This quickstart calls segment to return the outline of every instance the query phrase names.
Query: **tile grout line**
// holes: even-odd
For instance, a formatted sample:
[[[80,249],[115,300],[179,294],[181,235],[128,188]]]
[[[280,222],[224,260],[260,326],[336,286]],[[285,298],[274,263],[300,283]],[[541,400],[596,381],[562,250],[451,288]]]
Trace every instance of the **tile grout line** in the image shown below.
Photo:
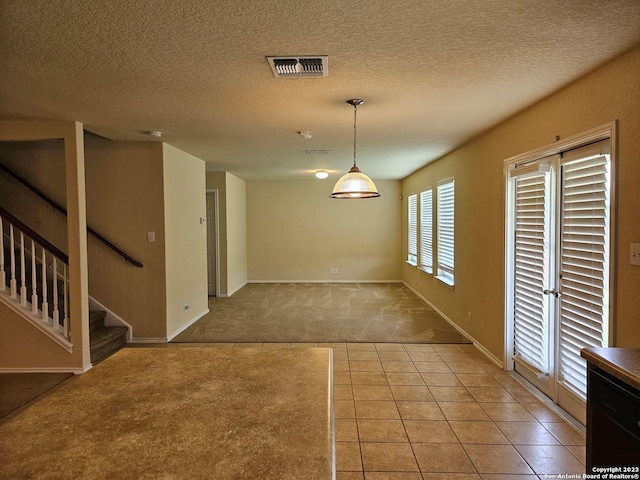
[[[421,476],[424,479],[423,471],[417,458],[413,444],[406,428],[405,420],[400,413],[401,420],[406,433],[413,456]],[[406,350],[403,344],[403,348],[407,355],[412,365],[416,370],[420,376],[421,379],[430,395],[433,396],[424,379],[418,370],[410,353],[406,351]],[[394,402],[396,402],[396,407],[399,411],[397,403],[394,396]],[[439,410],[441,408],[438,406]],[[443,412],[440,410],[441,414]]]
[[[355,392],[353,386],[353,380],[351,376],[351,367],[349,350],[348,345],[345,345],[347,355],[347,359],[349,370],[349,376],[350,384],[352,395],[352,399],[354,410],[354,420],[356,427],[356,436],[358,443],[358,447],[360,458],[361,467],[361,471],[363,479],[365,478],[364,467],[364,460],[362,452],[362,443],[360,440],[360,429],[358,421],[358,416],[355,405]]]
[[[444,413],[441,408],[439,403],[433,395],[429,386],[422,376],[420,375],[426,387],[430,393],[439,409],[445,421],[455,436],[458,440],[458,442],[463,450],[473,468],[476,475],[480,476],[476,466],[469,456],[465,448],[464,447],[460,438],[453,428],[452,428],[449,420]],[[447,366],[452,373],[456,378],[459,382],[457,375],[452,371],[447,363],[443,357],[436,351],[436,353]],[[410,359],[417,371],[413,358],[409,355]],[[412,447],[413,450],[413,444]]]
[[[415,463],[421,478],[424,480],[424,476],[413,447],[410,437],[406,428],[405,421],[401,414],[397,404],[398,401],[395,396],[386,376],[386,372],[382,364],[383,371],[387,380],[388,387],[391,392],[395,407],[398,412],[403,429],[407,438],[407,441],[411,450]],[[414,368],[416,368],[411,357],[406,350],[402,343],[402,351],[408,356],[410,361]]]

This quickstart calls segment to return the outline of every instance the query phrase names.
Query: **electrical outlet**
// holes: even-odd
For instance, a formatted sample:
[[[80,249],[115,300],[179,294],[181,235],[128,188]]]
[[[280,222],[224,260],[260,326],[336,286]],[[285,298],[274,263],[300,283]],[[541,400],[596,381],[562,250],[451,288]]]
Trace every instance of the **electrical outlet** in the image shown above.
[[[640,244],[636,243],[632,243],[631,245],[630,260],[631,265],[633,265],[640,266]]]
[[[333,275],[334,275],[338,273],[338,269],[333,267],[331,268],[330,269],[330,274]]]
[[[334,268],[334,274],[338,274],[338,268]]]
[[[148,242],[155,242],[155,232],[147,232],[147,236]]]

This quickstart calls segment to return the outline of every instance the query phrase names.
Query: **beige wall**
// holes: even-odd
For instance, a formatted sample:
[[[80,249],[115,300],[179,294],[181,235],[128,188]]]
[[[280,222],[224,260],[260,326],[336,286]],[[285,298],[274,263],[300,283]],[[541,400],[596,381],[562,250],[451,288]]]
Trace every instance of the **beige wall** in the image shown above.
[[[307,181],[252,181],[247,184],[247,202],[248,272],[250,281],[384,281],[401,279],[400,261],[401,255],[401,183],[397,181],[375,181],[382,197],[363,200],[341,200],[328,198],[334,182],[330,180],[311,180]],[[338,268],[338,275],[330,275],[330,268]]]
[[[0,163],[8,167],[17,174],[42,190],[59,205],[66,207],[65,153],[63,140],[0,142]],[[4,171],[0,171],[0,204],[6,209],[47,239],[63,252],[68,253],[66,217],[62,214],[53,210],[49,205],[9,176]]]
[[[226,230],[227,236],[227,293],[231,295],[247,283],[247,203],[246,198],[247,194],[245,181],[226,172],[226,218],[227,226]]]
[[[207,299],[206,224],[200,221],[206,218],[205,187],[205,162],[169,145],[163,143],[164,208],[165,224],[166,299],[167,329],[169,339],[194,319],[207,312]],[[183,307],[189,305],[188,310]]]
[[[0,337],[0,368],[13,369],[32,369],[36,371],[82,371],[81,364],[78,364],[77,359],[63,348],[57,344],[37,328],[22,318],[4,303],[0,302],[0,327],[3,333]]]
[[[87,184],[87,224],[93,228],[135,259],[143,264],[144,268],[137,268],[89,235],[89,294],[132,326],[134,338],[166,338],[165,271],[165,247],[163,199],[163,165],[161,144],[150,142],[113,142],[91,134],[86,134],[85,148]],[[156,239],[154,243],[147,242],[147,232],[155,232]]]
[[[403,262],[403,279],[497,357],[502,359],[504,337],[504,192],[503,161],[507,158],[551,143],[556,135],[565,138],[615,120],[619,120],[617,178],[617,253],[615,343],[620,347],[640,346],[640,268],[629,265],[629,243],[640,242],[640,149],[640,47],[630,52],[533,106],[405,179],[403,183],[404,196],[447,177],[454,176],[456,180],[456,238],[455,255],[456,286],[452,289]],[[406,199],[403,206],[403,259],[406,255]],[[467,324],[467,311],[472,313],[472,325]]]

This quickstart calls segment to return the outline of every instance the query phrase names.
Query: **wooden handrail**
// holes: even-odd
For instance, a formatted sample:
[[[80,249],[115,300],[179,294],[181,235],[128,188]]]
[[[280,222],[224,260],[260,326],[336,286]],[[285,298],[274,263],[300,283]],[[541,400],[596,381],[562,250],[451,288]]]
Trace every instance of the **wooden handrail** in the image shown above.
[[[68,215],[67,210],[20,176],[4,165],[0,163],[0,169],[12,177],[49,204],[55,209],[66,216]],[[136,260],[90,227],[87,225],[87,231],[122,257],[128,262],[137,267],[142,268],[143,264]]]
[[[0,206],[0,216],[19,229],[23,233],[60,259],[66,264],[68,265],[69,261],[67,254],[63,252],[24,223]]]

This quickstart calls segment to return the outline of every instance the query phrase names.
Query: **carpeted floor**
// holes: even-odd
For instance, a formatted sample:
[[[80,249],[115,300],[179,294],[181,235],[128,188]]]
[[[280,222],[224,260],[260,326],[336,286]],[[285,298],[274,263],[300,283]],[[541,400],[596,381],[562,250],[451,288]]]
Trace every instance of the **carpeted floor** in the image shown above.
[[[47,391],[74,374],[68,373],[9,373],[7,374],[0,374],[0,418],[3,417]]]
[[[208,314],[175,338],[172,342],[234,342],[238,343],[287,342],[365,342],[388,343],[469,343],[469,341],[405,286],[399,283],[389,284],[248,284],[229,298],[210,298]]]

